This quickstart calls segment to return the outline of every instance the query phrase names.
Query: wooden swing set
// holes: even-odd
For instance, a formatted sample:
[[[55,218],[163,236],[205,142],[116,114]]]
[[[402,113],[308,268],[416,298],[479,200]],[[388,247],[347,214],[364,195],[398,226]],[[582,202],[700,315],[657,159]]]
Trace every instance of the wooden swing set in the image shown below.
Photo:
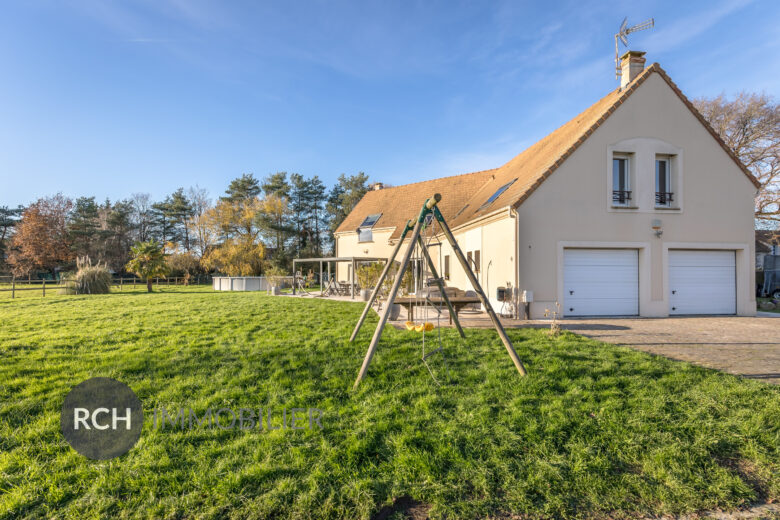
[[[461,337],[465,339],[465,334],[458,319],[457,315],[445,291],[443,279],[438,276],[436,268],[421,235],[421,231],[425,226],[426,218],[430,216],[439,224],[442,232],[449,242],[467,277],[494,326],[510,357],[521,376],[526,376],[526,371],[513,346],[476,277],[437,205],[441,200],[441,195],[437,193],[432,197],[427,199],[423,205],[416,221],[408,220],[397,243],[380,276],[350,338],[350,342],[354,341],[378,294],[403,244],[406,235],[411,231],[410,243],[402,258],[399,269],[396,274],[386,302],[353,388],[357,387],[365,376],[388,319],[397,294],[402,283],[403,274],[409,265],[416,244],[421,251],[433,277],[433,281],[438,287],[440,294]],[[425,330],[425,320],[423,320],[423,330]]]

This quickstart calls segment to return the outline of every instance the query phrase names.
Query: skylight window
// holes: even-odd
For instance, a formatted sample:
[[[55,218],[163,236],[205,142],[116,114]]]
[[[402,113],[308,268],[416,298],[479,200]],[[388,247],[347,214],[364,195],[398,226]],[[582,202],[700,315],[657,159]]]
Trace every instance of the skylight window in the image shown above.
[[[513,179],[513,180],[502,186],[496,190],[496,192],[478,209],[480,210],[484,209],[488,207],[503,193],[518,179]]]
[[[382,213],[376,214],[368,215],[358,229],[358,242],[369,242],[373,240],[372,228],[380,218]]]
[[[359,227],[362,228],[366,227],[370,228],[374,226],[381,216],[382,214],[381,213],[377,214],[368,215],[363,222]]]

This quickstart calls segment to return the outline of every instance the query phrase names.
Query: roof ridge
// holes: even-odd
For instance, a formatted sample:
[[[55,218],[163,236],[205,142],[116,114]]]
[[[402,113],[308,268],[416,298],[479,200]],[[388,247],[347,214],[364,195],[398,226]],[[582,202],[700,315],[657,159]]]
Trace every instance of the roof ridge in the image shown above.
[[[411,186],[428,182],[438,181],[471,175],[497,170],[501,167],[496,167],[487,169],[448,176],[442,177],[438,177],[431,179],[404,184],[395,186],[391,186],[385,187],[379,190],[368,190],[371,191],[378,191],[378,192],[390,190],[403,187]]]
[[[657,71],[667,83],[705,128],[711,134],[726,153],[734,160],[737,165],[756,187],[760,189],[760,183],[729,146],[725,142],[721,137],[677,85],[660,65],[656,62],[650,66],[657,68]]]
[[[559,156],[552,161],[552,162],[528,189],[514,202],[508,205],[516,209],[523,202],[572,154],[605,122],[608,118],[647,78],[653,72],[663,72],[660,66],[656,61],[643,70],[620,94],[611,105],[604,110],[599,118],[587,128],[582,131],[577,139]],[[609,92],[603,99],[621,89],[619,88]],[[577,116],[562,126],[561,128],[578,117],[581,113]]]
[[[607,108],[600,112],[600,116],[589,127],[585,128],[565,151],[556,157],[552,157],[547,166],[542,169],[542,174],[512,202],[507,202],[502,207],[510,207],[515,209],[523,202],[573,153],[592,135],[627,98],[633,92],[647,79],[652,72],[658,72],[664,74],[657,61],[643,70],[617,97]],[[503,168],[535,146],[549,138],[588,112],[591,108],[617,92],[620,88],[612,90],[588,108],[531,145],[498,169]],[[455,228],[465,225],[484,214],[478,210],[468,217],[463,215],[460,220],[453,223]],[[484,186],[474,194],[479,193]]]

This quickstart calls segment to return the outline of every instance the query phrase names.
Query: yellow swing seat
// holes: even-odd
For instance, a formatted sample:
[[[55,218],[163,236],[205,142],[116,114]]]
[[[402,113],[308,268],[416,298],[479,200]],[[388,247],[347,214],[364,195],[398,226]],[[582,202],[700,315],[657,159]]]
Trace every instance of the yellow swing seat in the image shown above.
[[[435,329],[435,325],[430,322],[420,323],[418,324],[414,322],[410,321],[406,321],[405,324],[406,329],[410,331],[413,330],[417,332],[422,332],[424,331],[429,332]]]

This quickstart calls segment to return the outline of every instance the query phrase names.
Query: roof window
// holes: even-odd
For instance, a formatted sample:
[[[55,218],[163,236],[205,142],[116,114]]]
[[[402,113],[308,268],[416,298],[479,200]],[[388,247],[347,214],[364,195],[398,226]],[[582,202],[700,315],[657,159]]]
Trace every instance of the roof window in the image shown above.
[[[487,200],[478,210],[482,210],[488,207],[503,193],[517,180],[516,178],[497,189],[495,193],[489,198]]]

